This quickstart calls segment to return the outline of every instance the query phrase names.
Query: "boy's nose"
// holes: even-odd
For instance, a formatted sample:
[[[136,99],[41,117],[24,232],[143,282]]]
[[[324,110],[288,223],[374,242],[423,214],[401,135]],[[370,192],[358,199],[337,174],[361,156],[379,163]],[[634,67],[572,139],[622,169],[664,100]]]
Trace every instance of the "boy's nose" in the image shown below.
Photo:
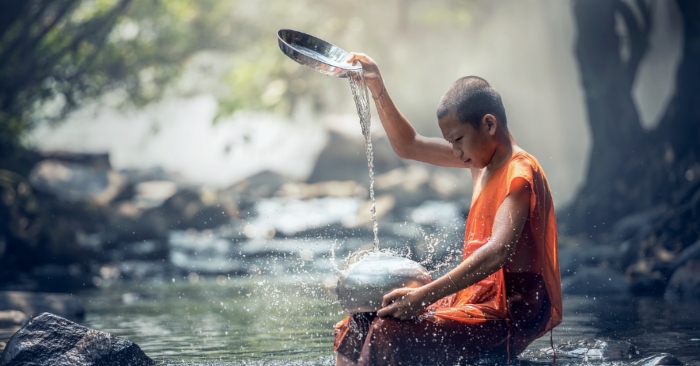
[[[463,154],[462,150],[458,147],[454,145],[453,146],[453,153],[455,157],[460,158],[461,158],[462,154]]]

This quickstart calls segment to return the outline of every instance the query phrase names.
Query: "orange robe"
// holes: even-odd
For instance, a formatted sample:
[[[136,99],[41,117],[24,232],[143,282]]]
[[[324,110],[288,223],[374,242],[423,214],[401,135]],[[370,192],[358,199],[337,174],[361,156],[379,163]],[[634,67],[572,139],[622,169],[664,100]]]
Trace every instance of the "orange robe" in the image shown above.
[[[355,314],[344,319],[335,326],[335,350],[361,365],[453,364],[478,358],[493,357],[504,360],[521,353],[531,342],[559,324],[562,319],[562,301],[558,259],[556,222],[550,189],[542,168],[534,157],[523,151],[518,151],[491,175],[473,204],[467,219],[463,255],[463,259],[485,244],[491,236],[496,213],[500,205],[516,186],[515,181],[521,179],[527,181],[531,189],[529,214],[518,242],[516,252],[525,248],[533,252],[534,261],[533,272],[523,273],[506,273],[502,268],[475,284],[433,304],[416,321],[401,321],[390,317],[380,318],[370,314]]]

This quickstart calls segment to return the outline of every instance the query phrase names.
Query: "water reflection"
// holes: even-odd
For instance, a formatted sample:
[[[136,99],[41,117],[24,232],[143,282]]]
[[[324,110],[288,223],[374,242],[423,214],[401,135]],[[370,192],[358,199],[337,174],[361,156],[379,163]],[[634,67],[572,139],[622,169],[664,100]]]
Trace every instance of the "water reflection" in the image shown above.
[[[332,325],[344,316],[337,302],[331,286],[323,284],[325,279],[313,275],[292,276],[263,276],[225,279],[202,278],[194,285],[184,278],[171,283],[131,284],[83,295],[88,309],[86,325],[126,337],[135,342],[151,357],[166,364],[209,365],[264,364],[333,364]],[[675,355],[688,365],[700,365],[700,304],[666,302],[662,299],[617,297],[604,299],[584,296],[564,298],[565,313],[564,322],[554,330],[554,344],[587,337],[594,338],[608,337],[615,340],[627,340],[637,347],[640,357],[629,361],[604,362],[598,361],[598,365],[628,365],[642,357],[665,352]],[[533,343],[528,350],[549,349],[549,337],[545,336]],[[579,365],[597,362],[559,358],[559,364]],[[525,360],[524,364],[547,364],[550,360]]]

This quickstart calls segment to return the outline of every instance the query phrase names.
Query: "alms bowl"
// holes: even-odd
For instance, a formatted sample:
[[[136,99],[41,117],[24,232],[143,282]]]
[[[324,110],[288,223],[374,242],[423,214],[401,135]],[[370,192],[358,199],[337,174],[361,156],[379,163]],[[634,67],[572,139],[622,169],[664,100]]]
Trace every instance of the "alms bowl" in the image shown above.
[[[328,42],[321,39],[305,33],[288,29],[280,29],[277,33],[279,46],[282,52],[293,60],[326,75],[341,77],[347,77],[350,72],[356,71],[362,69],[361,65],[355,65],[347,63],[349,57],[349,53],[342,49]]]
[[[399,288],[407,287],[416,288],[431,282],[432,278],[429,272],[420,264],[409,259],[382,252],[374,252],[368,254],[358,261],[349,265],[345,270],[341,271],[336,289],[339,301],[343,309],[349,313],[374,312],[381,308],[383,296],[393,290]]]

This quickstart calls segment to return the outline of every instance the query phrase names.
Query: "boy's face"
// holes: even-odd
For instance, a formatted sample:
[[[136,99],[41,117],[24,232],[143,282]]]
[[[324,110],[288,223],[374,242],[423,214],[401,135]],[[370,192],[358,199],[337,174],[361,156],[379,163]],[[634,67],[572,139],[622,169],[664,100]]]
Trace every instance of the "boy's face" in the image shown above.
[[[494,136],[496,128],[496,121],[494,116],[487,114],[479,123],[476,127],[469,123],[464,123],[460,122],[455,112],[452,112],[437,121],[444,137],[452,146],[454,155],[464,163],[465,167],[470,168],[482,169],[488,165],[492,158],[496,147]]]

